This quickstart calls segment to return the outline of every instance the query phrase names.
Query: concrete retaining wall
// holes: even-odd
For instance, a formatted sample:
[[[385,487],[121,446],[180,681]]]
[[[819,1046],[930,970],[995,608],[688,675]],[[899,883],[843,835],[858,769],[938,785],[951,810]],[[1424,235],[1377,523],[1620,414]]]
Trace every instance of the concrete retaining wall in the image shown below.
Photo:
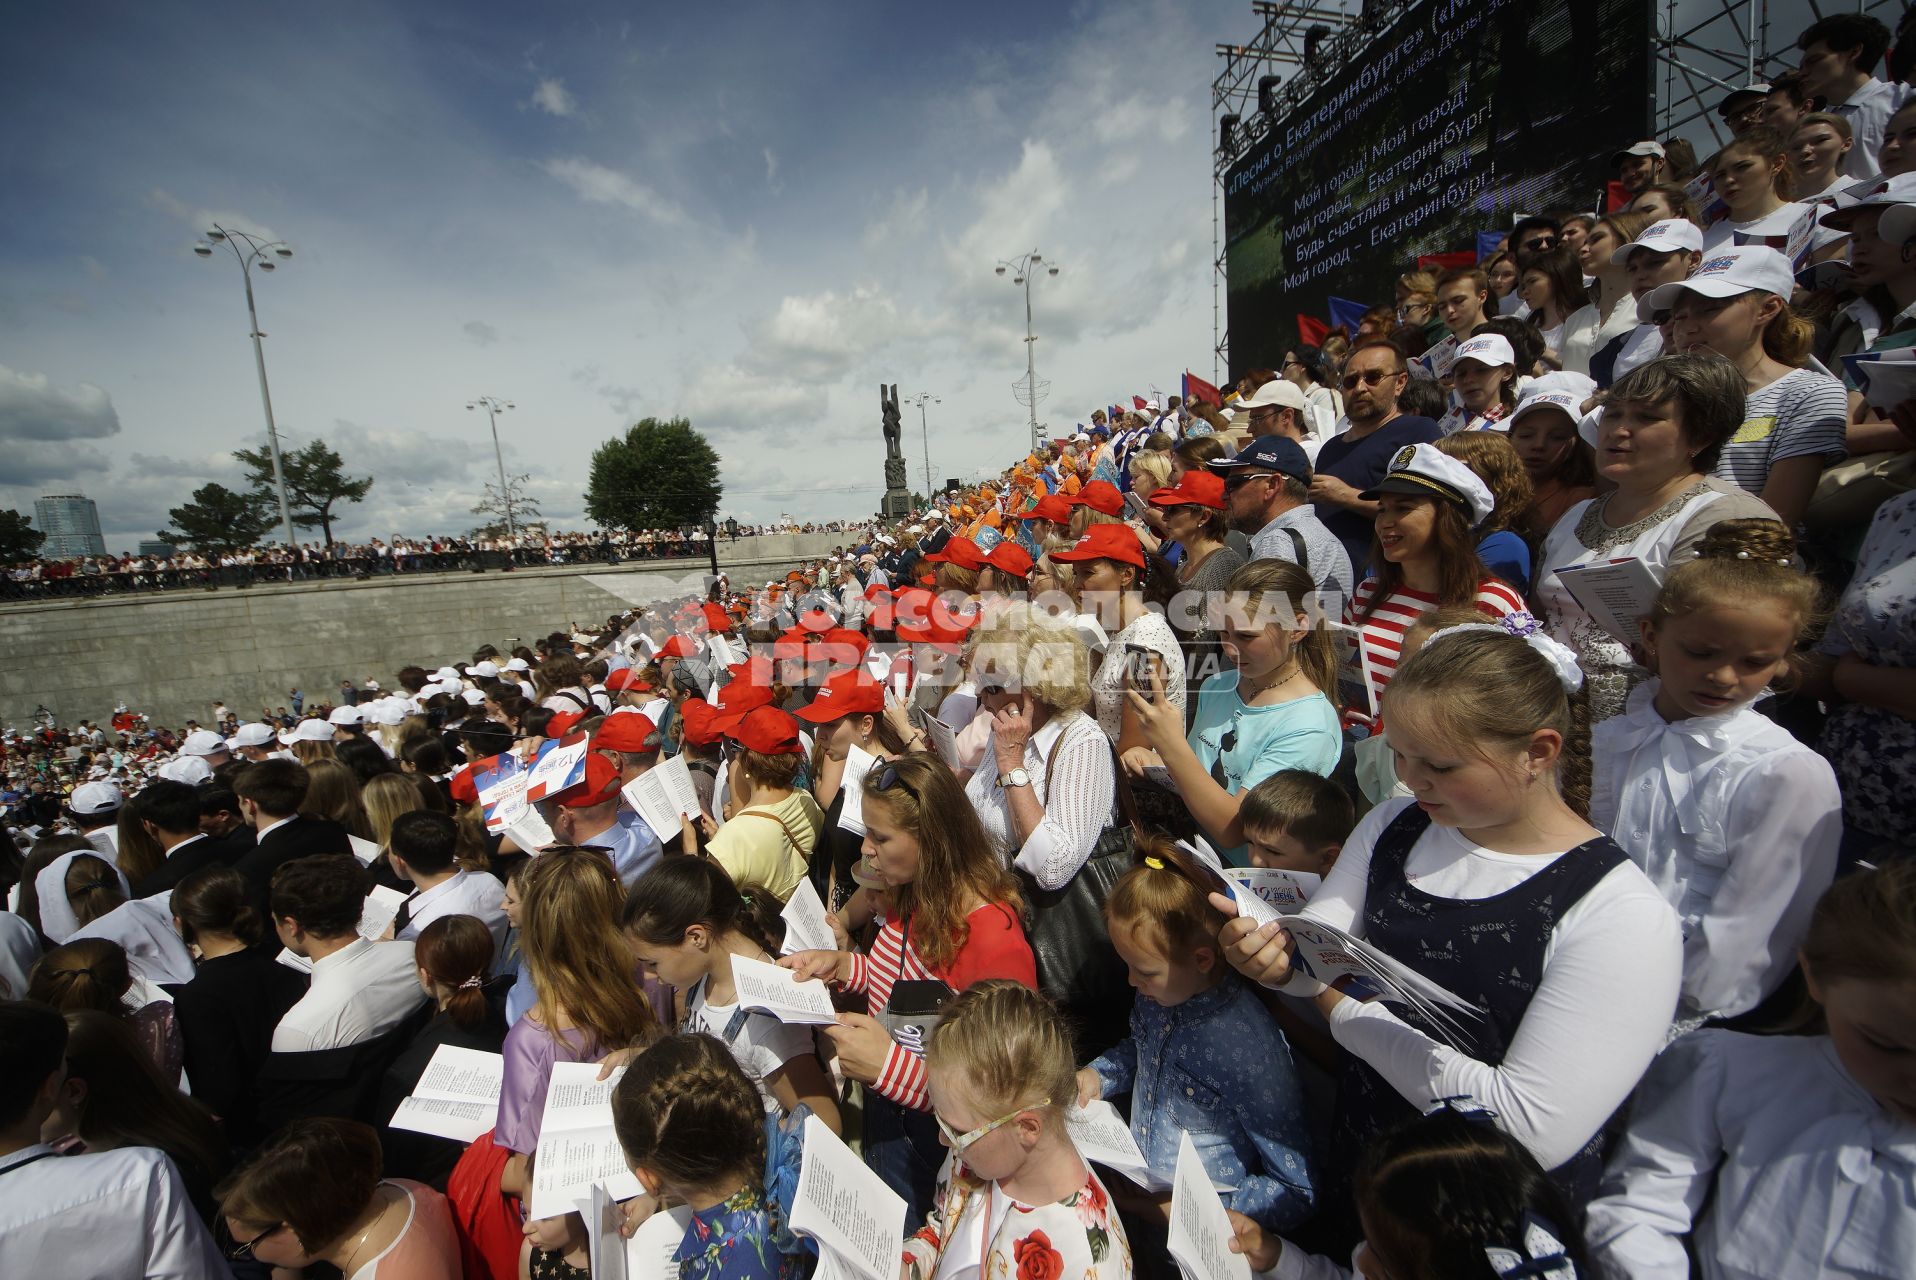
[[[223,700],[245,721],[259,717],[261,707],[288,705],[287,691],[298,686],[312,702],[331,700],[342,676],[359,684],[368,676],[393,689],[395,670],[412,662],[429,667],[466,658],[484,642],[506,648],[575,624],[589,627],[626,608],[700,590],[703,561],[674,561],[669,565],[571,566],[460,574],[420,574],[360,581],[330,581],[0,606],[0,723],[26,728],[37,705],[48,706],[64,725],[84,718],[105,722],[119,701],[165,725],[209,717],[214,700]],[[844,543],[844,534],[770,535],[720,544],[720,565],[742,589]]]

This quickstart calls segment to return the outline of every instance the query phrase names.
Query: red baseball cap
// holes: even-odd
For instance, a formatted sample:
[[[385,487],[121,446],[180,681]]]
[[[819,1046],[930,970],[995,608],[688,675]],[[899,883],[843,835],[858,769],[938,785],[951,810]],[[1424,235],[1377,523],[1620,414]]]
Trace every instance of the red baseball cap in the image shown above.
[[[629,667],[610,672],[605,680],[605,687],[610,692],[650,692],[653,686],[645,680],[640,669],[636,667]]]
[[[832,675],[818,691],[811,703],[792,714],[813,723],[827,723],[852,714],[881,714],[884,709],[884,688],[861,666]]]
[[[637,711],[620,711],[607,717],[594,736],[594,745],[603,749],[631,753],[648,753],[660,750],[660,735],[656,724],[649,716]]]
[[[1116,517],[1124,510],[1124,499],[1116,486],[1107,481],[1095,480],[1085,484],[1076,496],[1069,500],[1071,505],[1088,506],[1103,514]]]
[[[1224,477],[1206,469],[1186,471],[1176,486],[1160,487],[1149,496],[1148,503],[1159,506],[1199,505],[1215,510],[1224,510],[1226,505],[1226,487]]]
[[[544,737],[552,739],[561,738],[579,724],[587,714],[582,710],[573,712],[556,713],[549,719]]]
[[[1091,525],[1070,549],[1049,554],[1054,561],[1075,562],[1097,559],[1107,559],[1131,564],[1142,570],[1145,566],[1144,554],[1138,535],[1128,525],[1118,524]]]
[[[754,684],[743,680],[735,679],[717,691],[714,704],[719,716],[718,724],[721,731],[729,733],[746,714],[755,709],[772,705],[775,696],[769,685]]]
[[[770,687],[775,678],[775,672],[772,660],[764,655],[755,654],[747,657],[745,661],[729,665],[726,669],[735,683],[741,680]]]
[[[476,782],[474,776],[475,764],[467,764],[455,772],[449,781],[448,788],[451,799],[457,804],[472,804],[477,802],[478,797]]]
[[[1058,523],[1068,523],[1070,519],[1070,502],[1061,495],[1048,494],[1043,497],[1030,509],[1019,516],[1020,520],[1026,521],[1042,519]]]
[[[715,602],[707,602],[702,608],[702,616],[709,630],[720,633],[730,633],[733,629],[733,623],[731,618],[721,606]]]
[[[659,658],[675,657],[682,658],[694,658],[700,650],[697,642],[689,636],[681,634],[672,636],[658,651]]]
[[[925,561],[936,563],[951,563],[960,568],[976,570],[982,567],[986,562],[985,554],[971,538],[960,536],[950,537],[941,550],[924,556]]]
[[[891,589],[885,583],[873,582],[864,590],[863,597],[866,601],[872,601],[882,597],[888,597],[891,593]]]
[[[620,770],[605,756],[595,752],[587,753],[585,773],[581,782],[551,797],[558,806],[571,808],[590,807],[605,803],[617,797],[620,789]]]
[[[710,746],[715,744],[723,737],[719,726],[720,714],[713,705],[703,700],[694,698],[686,700],[679,708],[683,740],[694,746]]]
[[[1032,557],[1021,545],[1008,541],[1001,541],[986,554],[986,563],[1001,572],[1022,580],[1028,577],[1034,565]]]
[[[754,708],[726,733],[746,749],[764,755],[799,754],[802,748],[797,721],[792,715],[769,705]]]

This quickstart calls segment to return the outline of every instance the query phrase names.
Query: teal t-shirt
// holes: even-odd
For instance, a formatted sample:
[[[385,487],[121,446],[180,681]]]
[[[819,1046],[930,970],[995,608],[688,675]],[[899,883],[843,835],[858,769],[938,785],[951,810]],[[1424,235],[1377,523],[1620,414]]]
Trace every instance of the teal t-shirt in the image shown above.
[[[1342,737],[1338,714],[1330,700],[1320,693],[1265,706],[1248,706],[1237,693],[1239,674],[1233,670],[1213,675],[1199,688],[1197,710],[1187,739],[1198,760],[1234,796],[1281,770],[1302,769],[1330,777],[1341,759]],[[1249,863],[1243,845],[1223,852],[1226,862],[1239,867]]]

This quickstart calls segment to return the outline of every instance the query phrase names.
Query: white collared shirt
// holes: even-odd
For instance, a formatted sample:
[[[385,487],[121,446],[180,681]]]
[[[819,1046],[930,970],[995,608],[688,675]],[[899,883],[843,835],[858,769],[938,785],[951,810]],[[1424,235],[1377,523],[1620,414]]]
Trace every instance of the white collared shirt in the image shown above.
[[[1826,110],[1845,118],[1850,125],[1854,142],[1842,165],[1842,172],[1856,179],[1868,179],[1877,172],[1879,150],[1883,141],[1888,120],[1909,98],[1911,91],[1909,86],[1884,82],[1872,76],[1843,103],[1830,105]]]
[[[1039,826],[1020,845],[1007,791],[997,785],[996,741],[988,741],[980,766],[967,783],[967,793],[994,845],[1009,856],[1011,864],[1032,874],[1042,888],[1061,888],[1087,861],[1104,829],[1112,822],[1115,793],[1114,764],[1109,741],[1095,719],[1081,711],[1053,716],[1028,739],[1022,756],[1031,789],[1045,810]],[[1056,781],[1048,787],[1046,763],[1056,743]]]
[[[1661,683],[1653,679],[1631,691],[1623,713],[1598,724],[1593,731],[1592,823],[1612,836],[1678,913],[1686,951],[1678,1022],[1735,1016],[1755,1008],[1788,975],[1818,899],[1833,879],[1842,827],[1838,785],[1828,762],[1748,705],[1720,715],[1667,722],[1652,705]]]
[[[414,941],[426,925],[444,916],[464,914],[478,918],[492,932],[496,954],[503,950],[508,923],[503,906],[504,888],[491,873],[460,870],[443,882],[415,893],[409,898],[410,912],[408,925],[396,935],[399,940]]]
[[[268,825],[256,830],[255,845],[262,841],[269,833],[294,821],[297,815],[292,815],[275,821]]]
[[[426,999],[418,983],[413,944],[409,941],[374,942],[356,937],[349,945],[314,963],[308,993],[281,1018],[270,1045],[273,1052],[306,1052],[353,1045],[371,1040],[400,1023]]]
[[[1827,1037],[1755,1036],[1710,1029],[1682,1038],[1660,1057],[1639,1087],[1629,1129],[1609,1165],[1598,1197],[1588,1208],[1585,1239],[1605,1273],[1641,1280],[1685,1280],[1692,1274],[1683,1237],[1691,1234],[1698,1275],[1707,1280],[1794,1280],[1799,1277],[1916,1277],[1916,1127],[1889,1114],[1844,1071]]]
[[[227,1265],[189,1200],[179,1172],[165,1155],[152,1148],[136,1147],[72,1156],[50,1156],[45,1145],[35,1145],[0,1158],[0,1274],[11,1277],[58,1276],[66,1280],[118,1280],[139,1276],[151,1280],[200,1280],[229,1274]]]

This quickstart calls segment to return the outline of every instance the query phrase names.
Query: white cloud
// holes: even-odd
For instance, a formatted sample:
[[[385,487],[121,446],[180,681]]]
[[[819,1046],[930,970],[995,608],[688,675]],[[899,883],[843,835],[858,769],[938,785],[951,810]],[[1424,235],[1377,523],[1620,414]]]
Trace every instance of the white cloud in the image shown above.
[[[205,206],[190,206],[163,188],[155,187],[147,198],[149,204],[192,228],[196,235],[202,235],[216,224],[232,229],[245,231],[264,243],[277,241],[281,239],[270,227],[244,213],[231,209],[218,209]]]
[[[578,99],[566,88],[562,78],[545,78],[540,80],[532,95],[531,102],[534,107],[556,117],[573,117],[578,111]]]
[[[71,390],[55,387],[45,375],[24,373],[0,365],[0,440],[12,444],[23,441],[64,441],[82,438],[102,438],[118,434],[122,427],[110,396],[100,387],[84,383]]]
[[[700,432],[778,428],[795,421],[808,421],[822,417],[827,407],[821,387],[812,380],[744,369],[735,364],[708,365],[693,371],[672,412],[687,417]]]
[[[926,227],[930,197],[929,188],[921,187],[914,193],[901,188],[895,191],[889,208],[883,215],[869,223],[863,235],[863,243],[868,248],[877,248],[891,243],[915,239],[923,233]]]
[[[774,312],[756,327],[751,357],[799,378],[825,383],[845,376],[859,361],[868,361],[891,343],[921,338],[929,332],[928,323],[920,317],[902,312],[892,298],[874,287],[860,286],[845,294],[830,290],[810,295],[787,295]]]
[[[499,341],[499,332],[491,325],[482,321],[475,320],[467,322],[460,327],[467,339],[479,346],[489,346]]]
[[[580,157],[549,158],[541,166],[547,174],[562,182],[587,203],[621,205],[662,224],[675,225],[686,222],[686,215],[678,205],[626,174]]]
[[[763,149],[766,172],[765,178],[767,186],[775,193],[779,193],[783,191],[782,184],[778,183],[779,163],[777,155],[769,146]]]

